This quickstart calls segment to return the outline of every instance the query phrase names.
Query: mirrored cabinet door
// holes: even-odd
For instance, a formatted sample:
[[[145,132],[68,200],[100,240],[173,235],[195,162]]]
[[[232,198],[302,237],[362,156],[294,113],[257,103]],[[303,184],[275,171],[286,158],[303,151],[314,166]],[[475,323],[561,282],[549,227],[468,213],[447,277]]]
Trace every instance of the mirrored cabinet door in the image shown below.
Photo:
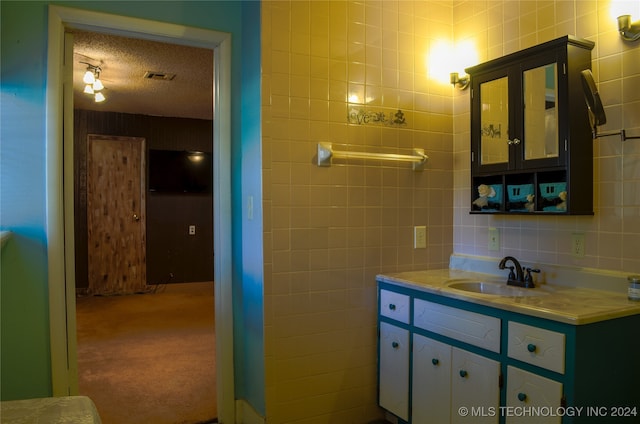
[[[509,114],[508,75],[501,78],[485,82],[480,84],[481,107],[480,110],[480,147],[479,158],[481,166],[494,164],[509,163]]]
[[[523,105],[524,119],[523,148],[524,160],[541,159],[558,157],[559,153],[558,118],[558,112],[557,63],[553,63],[523,71]]]

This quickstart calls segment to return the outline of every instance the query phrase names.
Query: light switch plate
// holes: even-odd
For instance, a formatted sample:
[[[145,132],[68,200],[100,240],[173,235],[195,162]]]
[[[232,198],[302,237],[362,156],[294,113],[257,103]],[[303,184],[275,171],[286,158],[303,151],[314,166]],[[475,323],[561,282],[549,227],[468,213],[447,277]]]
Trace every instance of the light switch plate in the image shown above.
[[[500,249],[500,234],[498,229],[494,227],[490,227],[488,230],[488,247],[489,251],[499,251]]]
[[[414,247],[415,249],[419,249],[426,248],[427,246],[427,231],[426,226],[415,226],[414,229]]]

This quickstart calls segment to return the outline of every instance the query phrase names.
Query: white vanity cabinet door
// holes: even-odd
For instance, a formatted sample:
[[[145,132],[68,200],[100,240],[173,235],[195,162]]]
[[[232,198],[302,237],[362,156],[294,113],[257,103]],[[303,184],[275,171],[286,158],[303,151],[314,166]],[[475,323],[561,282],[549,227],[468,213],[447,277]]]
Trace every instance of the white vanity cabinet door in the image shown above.
[[[489,423],[499,423],[499,389],[500,363],[491,359],[453,347],[452,351],[451,398],[451,424],[470,423],[476,424]],[[469,413],[464,415],[459,412],[465,408]],[[474,407],[477,413],[471,413]]]
[[[527,408],[546,407],[550,407],[552,411],[557,411],[561,405],[562,391],[562,384],[558,382],[520,369],[512,366],[507,366],[507,380],[506,403],[507,407],[522,407]],[[561,416],[542,416],[538,415],[530,416],[513,414],[506,416],[506,424],[557,424],[561,423]]]
[[[408,420],[409,408],[409,331],[384,322],[380,322],[379,355],[379,402],[380,406],[406,421]]]
[[[412,402],[412,422],[422,424],[441,424],[450,422],[451,404],[451,355],[452,347],[448,345],[414,333],[413,340]]]

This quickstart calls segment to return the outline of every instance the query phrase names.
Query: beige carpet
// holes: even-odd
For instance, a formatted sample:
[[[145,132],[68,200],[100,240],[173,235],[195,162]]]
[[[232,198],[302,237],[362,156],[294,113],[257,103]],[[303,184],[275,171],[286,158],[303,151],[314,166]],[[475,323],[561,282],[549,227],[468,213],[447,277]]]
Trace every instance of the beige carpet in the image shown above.
[[[88,396],[95,402],[104,424],[179,424],[210,422],[216,417],[216,389],[213,282],[173,284],[162,286],[156,293],[103,297],[81,297],[77,298],[78,364],[80,394]]]

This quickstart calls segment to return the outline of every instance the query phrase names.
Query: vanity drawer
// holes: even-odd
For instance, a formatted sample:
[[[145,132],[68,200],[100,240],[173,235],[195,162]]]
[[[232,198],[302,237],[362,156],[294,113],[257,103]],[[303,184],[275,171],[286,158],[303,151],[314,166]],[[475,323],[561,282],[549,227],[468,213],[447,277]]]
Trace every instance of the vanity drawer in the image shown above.
[[[508,356],[512,358],[560,373],[564,374],[565,366],[565,334],[543,329],[536,327],[510,321],[508,324]]]
[[[500,353],[500,319],[493,317],[472,312],[427,301],[416,299],[414,303],[414,326],[495,352]]]
[[[409,296],[382,289],[380,292],[380,315],[387,317],[406,324],[409,324],[410,314],[410,298]]]

